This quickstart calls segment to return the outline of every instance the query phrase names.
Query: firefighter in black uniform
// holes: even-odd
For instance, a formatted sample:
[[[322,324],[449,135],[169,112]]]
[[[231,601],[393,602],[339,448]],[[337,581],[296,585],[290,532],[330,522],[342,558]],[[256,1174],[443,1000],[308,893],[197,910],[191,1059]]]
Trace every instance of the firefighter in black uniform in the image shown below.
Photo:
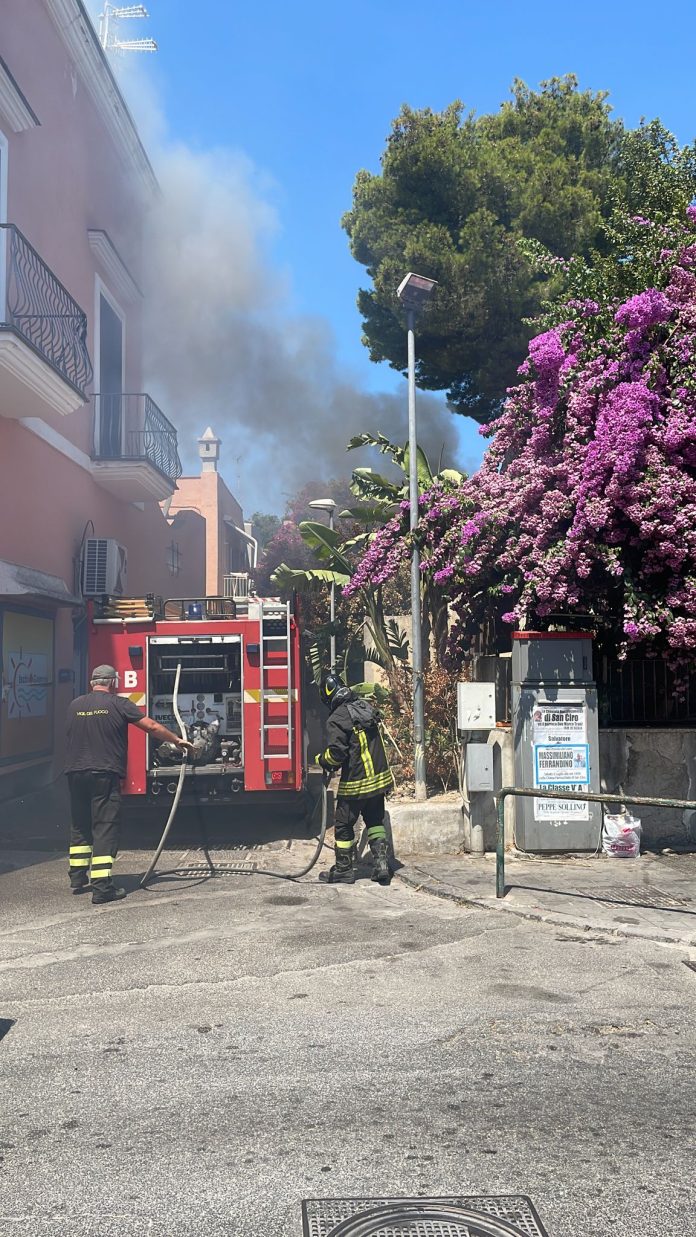
[[[69,786],[72,822],[70,835],[69,878],[73,894],[88,888],[88,868],[90,872],[93,904],[101,904],[123,899],[127,891],[112,884],[112,870],[118,847],[121,799],[120,784],[126,773],[128,726],[132,724],[145,731],[158,741],[173,743],[184,752],[190,749],[190,744],[144,714],[128,699],[116,694],[118,675],[113,666],[101,665],[92,672],[89,693],[73,700],[68,709],[65,769]]]
[[[372,879],[382,884],[389,884],[391,877],[388,859],[388,841],[384,825],[385,795],[394,785],[382,737],[379,712],[372,703],[359,697],[331,672],[323,678],[321,689],[322,701],[331,709],[327,729],[327,745],[323,753],[317,756],[317,762],[329,774],[341,769],[335,813],[335,864],[330,869],[328,880],[333,883],[355,883],[355,841],[354,828],[361,815],[364,821],[374,862]]]

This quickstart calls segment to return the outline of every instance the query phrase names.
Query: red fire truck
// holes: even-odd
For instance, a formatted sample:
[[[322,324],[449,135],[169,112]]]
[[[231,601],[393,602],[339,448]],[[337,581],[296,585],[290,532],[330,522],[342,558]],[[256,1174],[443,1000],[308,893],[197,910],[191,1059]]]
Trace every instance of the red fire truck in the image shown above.
[[[300,792],[305,784],[306,760],[302,706],[300,633],[294,604],[247,593],[241,580],[234,598],[211,597],[165,600],[152,596],[133,598],[107,596],[90,601],[89,665],[110,664],[119,672],[119,691],[155,719],[178,733],[177,708],[195,752],[186,767],[185,795],[190,798],[224,802],[240,792]],[[175,792],[181,757],[148,740],[146,733],[131,729],[125,795],[155,798]]]

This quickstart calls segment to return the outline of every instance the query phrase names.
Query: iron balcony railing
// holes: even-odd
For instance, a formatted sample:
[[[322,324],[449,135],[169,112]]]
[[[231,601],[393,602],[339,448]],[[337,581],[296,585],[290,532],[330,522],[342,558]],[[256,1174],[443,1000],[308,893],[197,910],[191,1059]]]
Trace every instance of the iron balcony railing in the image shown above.
[[[86,399],[85,391],[92,377],[92,367],[87,345],[87,316],[21,232],[13,224],[0,224],[0,330],[12,330],[51,365],[53,369]]]
[[[118,460],[146,460],[169,480],[174,482],[183,474],[179,456],[176,430],[149,395],[142,393],[97,393],[94,397],[94,459],[99,461]]]
[[[247,601],[250,593],[250,579],[248,573],[229,573],[223,576],[223,594],[225,598],[232,598],[239,601]]]

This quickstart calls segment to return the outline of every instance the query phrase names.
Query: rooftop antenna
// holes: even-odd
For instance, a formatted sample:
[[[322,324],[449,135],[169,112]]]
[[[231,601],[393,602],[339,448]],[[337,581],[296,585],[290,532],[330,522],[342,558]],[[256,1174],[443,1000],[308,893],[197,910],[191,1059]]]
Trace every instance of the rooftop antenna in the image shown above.
[[[107,2],[104,6],[104,10],[100,17],[99,37],[102,47],[105,51],[124,52],[130,51],[143,52],[154,52],[158,50],[158,46],[154,39],[150,38],[123,40],[117,36],[118,24],[121,20],[128,20],[136,18],[147,18],[149,14],[143,4],[139,4],[124,6],[116,6]]]

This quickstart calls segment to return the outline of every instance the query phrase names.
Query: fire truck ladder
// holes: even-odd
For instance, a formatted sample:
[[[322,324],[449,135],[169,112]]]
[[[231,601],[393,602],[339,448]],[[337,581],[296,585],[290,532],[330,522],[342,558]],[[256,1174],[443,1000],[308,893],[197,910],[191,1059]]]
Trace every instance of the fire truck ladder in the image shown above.
[[[292,677],[290,615],[290,603],[261,601],[260,683],[261,741],[261,756],[263,760],[286,760],[292,758],[293,744],[292,711]],[[279,751],[277,743],[272,744],[276,750],[271,753],[267,751],[269,731],[287,730],[287,750]],[[284,670],[288,690],[285,696],[285,686],[266,687],[266,674],[268,670]],[[276,706],[284,698],[287,711],[284,716],[269,718],[269,703],[271,699]],[[271,652],[284,654],[284,660],[268,660]]]

